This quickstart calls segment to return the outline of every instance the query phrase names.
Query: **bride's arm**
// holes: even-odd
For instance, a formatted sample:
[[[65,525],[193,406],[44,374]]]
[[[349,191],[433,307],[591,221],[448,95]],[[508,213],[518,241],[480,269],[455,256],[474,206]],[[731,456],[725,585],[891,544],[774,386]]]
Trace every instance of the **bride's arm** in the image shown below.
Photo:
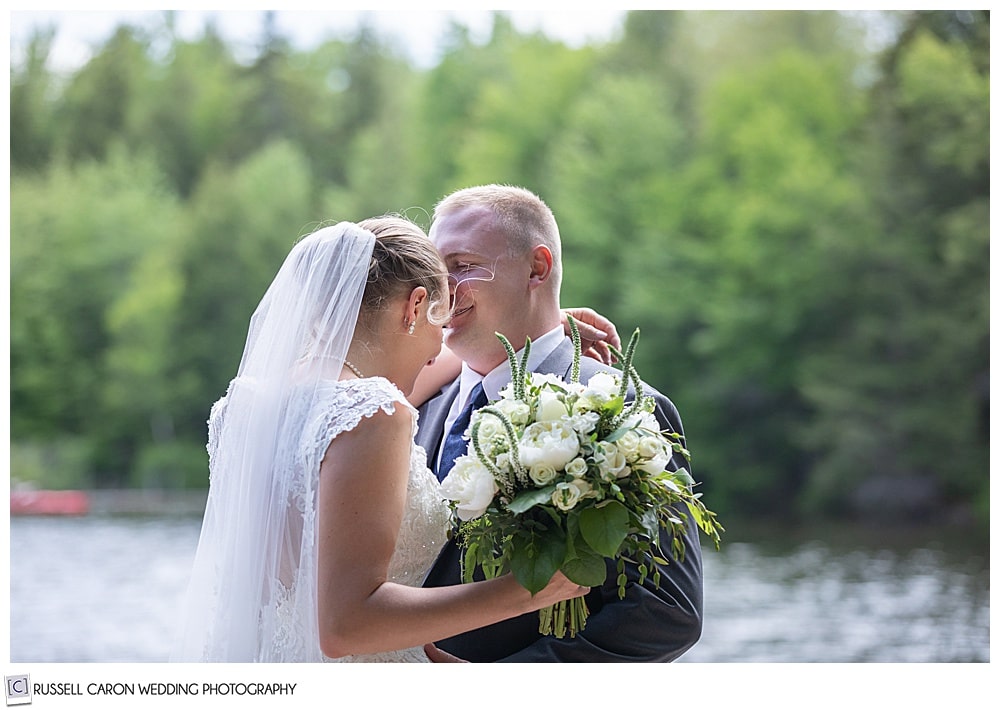
[[[393,554],[405,504],[410,457],[412,413],[401,406],[391,415],[382,412],[363,420],[355,429],[338,435],[328,448],[321,467],[318,509],[318,611],[321,648],[327,656],[335,657],[420,646],[583,594],[589,590],[572,583],[559,572],[548,587],[533,597],[509,575],[483,582],[432,588],[409,587],[387,581],[389,562]]]

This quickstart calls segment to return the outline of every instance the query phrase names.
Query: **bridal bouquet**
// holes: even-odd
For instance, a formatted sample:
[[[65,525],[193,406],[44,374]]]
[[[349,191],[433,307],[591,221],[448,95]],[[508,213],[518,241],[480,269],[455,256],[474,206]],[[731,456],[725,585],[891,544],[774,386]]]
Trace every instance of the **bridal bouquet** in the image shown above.
[[[722,527],[693,490],[695,483],[683,466],[667,470],[673,455],[691,459],[679,434],[659,430],[653,397],[643,396],[640,378],[632,364],[639,331],[634,332],[624,354],[615,349],[622,371],[596,373],[586,384],[579,383],[580,337],[574,321],[569,319],[575,350],[570,382],[553,375],[528,372],[526,368],[531,342],[527,340],[520,362],[507,338],[497,333],[508,354],[513,378],[497,400],[475,412],[467,432],[469,445],[441,486],[460,522],[459,543],[463,549],[463,579],[469,582],[478,566],[489,579],[509,571],[532,595],[542,589],[559,569],[576,584],[592,587],[604,584],[607,574],[606,557],[616,561],[619,597],[626,595],[625,561],[637,564],[641,583],[648,577],[658,585],[660,574],[657,564],[669,564],[661,546],[661,527],[667,534],[674,559],[684,560],[685,508],[718,548]],[[541,610],[539,630],[543,634],[572,637],[585,627],[588,611],[583,596]],[[625,402],[630,383],[637,395],[631,403]]]

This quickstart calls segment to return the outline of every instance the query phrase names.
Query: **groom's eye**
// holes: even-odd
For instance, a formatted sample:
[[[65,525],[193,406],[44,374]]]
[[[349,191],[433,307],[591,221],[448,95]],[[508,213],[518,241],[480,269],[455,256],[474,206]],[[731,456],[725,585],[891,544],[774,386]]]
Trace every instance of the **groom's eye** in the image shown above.
[[[462,281],[470,272],[474,268],[469,264],[461,263],[463,264],[456,264],[449,269],[449,281],[451,285],[456,285]]]
[[[494,278],[495,274],[494,270],[481,264],[458,262],[449,268],[449,281],[452,286],[456,287],[465,281],[470,280],[490,281]]]

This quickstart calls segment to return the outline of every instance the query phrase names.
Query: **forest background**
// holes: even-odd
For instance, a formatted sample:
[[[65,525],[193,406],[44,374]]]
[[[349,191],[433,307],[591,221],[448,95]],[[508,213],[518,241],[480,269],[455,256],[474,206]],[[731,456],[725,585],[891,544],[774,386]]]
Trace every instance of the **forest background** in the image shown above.
[[[398,211],[426,228],[435,202],[452,189],[484,182],[518,183],[542,195],[557,215],[565,245],[565,305],[589,305],[613,319],[625,337],[639,326],[638,370],[678,405],[705,499],[723,520],[751,516],[791,522],[820,518],[989,526],[989,11],[747,12],[629,11],[615,39],[572,48],[539,32],[521,32],[500,12],[484,42],[456,22],[437,63],[418,68],[371,26],[308,50],[295,47],[266,14],[254,57],[240,54],[210,26],[193,41],[175,33],[170,11],[153,28],[121,25],[82,67],[60,73],[49,66],[54,30],[39,29],[10,65],[10,246],[11,486],[194,490],[207,486],[206,418],[237,368],[251,313],[293,242],[323,223]],[[892,32],[878,47],[869,43],[873,22]]]

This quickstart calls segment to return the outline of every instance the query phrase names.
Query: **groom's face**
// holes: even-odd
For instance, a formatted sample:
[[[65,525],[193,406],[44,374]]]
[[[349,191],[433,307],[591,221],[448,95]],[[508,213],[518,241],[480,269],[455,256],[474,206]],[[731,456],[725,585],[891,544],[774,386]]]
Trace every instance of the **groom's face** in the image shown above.
[[[485,374],[507,359],[506,352],[496,336],[497,332],[503,333],[518,349],[524,342],[525,328],[519,315],[525,312],[523,306],[527,297],[531,265],[527,256],[511,256],[506,236],[494,226],[491,211],[481,207],[466,207],[434,220],[429,234],[443,257],[449,273],[449,283],[454,302],[452,318],[445,330],[445,344],[476,371]]]

